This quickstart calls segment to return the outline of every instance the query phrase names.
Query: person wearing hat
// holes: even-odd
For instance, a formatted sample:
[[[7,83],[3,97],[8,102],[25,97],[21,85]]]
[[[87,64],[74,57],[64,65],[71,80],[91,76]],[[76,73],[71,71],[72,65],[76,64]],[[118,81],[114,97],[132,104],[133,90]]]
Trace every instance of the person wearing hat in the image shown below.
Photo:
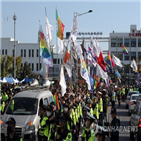
[[[67,129],[67,121],[65,117],[66,116],[61,115],[59,118],[59,125],[57,130],[56,128],[56,132],[52,127],[52,132],[50,140],[51,139],[57,141],[64,141],[62,140],[72,141],[72,135],[71,131]]]
[[[92,105],[93,103],[91,99],[89,99],[87,100],[88,106],[90,109],[90,114],[93,115],[94,114],[93,111]]]
[[[111,114],[112,120],[110,125],[113,127],[111,128],[115,130],[112,130],[110,134],[111,136],[110,141],[119,141],[119,131],[115,129],[119,129],[117,127],[121,126],[120,125],[120,120],[116,118],[116,109],[114,108],[111,109]]]
[[[45,141],[47,137],[45,132],[47,129],[46,130],[47,126],[46,128],[46,122],[48,119],[48,117],[46,115],[46,111],[47,107],[44,105],[43,104],[40,108],[40,127],[38,131],[38,140],[41,141]]]
[[[8,125],[7,128],[7,136],[5,140],[8,141],[23,141],[22,138],[21,138],[16,134],[15,129],[16,122],[14,118],[10,117],[6,123]]]
[[[115,106],[115,102],[116,98],[115,100],[116,97],[114,87],[112,90],[112,108],[116,107]]]
[[[87,113],[86,120],[86,125],[87,126],[83,127],[82,136],[82,141],[94,141],[95,140],[95,136],[94,129],[91,129],[91,126],[95,119],[90,113]]]
[[[2,116],[4,111],[5,103],[6,102],[2,101],[2,95],[0,95],[0,119]]]
[[[87,112],[90,112],[90,108],[86,106],[84,106],[83,109],[83,126],[86,126],[85,122],[86,123]]]

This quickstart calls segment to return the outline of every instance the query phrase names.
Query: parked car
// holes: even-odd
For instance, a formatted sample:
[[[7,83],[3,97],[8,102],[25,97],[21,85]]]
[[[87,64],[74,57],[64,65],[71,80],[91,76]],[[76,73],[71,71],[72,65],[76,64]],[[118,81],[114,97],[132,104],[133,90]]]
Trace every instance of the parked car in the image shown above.
[[[129,120],[130,130],[130,138],[133,139],[135,138],[135,141],[140,141],[141,139],[141,104],[139,105],[135,105],[134,109],[131,115],[130,122]]]
[[[129,101],[132,94],[139,94],[139,91],[129,91],[126,98],[126,107],[127,109],[129,105]]]
[[[9,103],[9,104],[3,116],[2,115],[1,126],[1,136],[4,137],[7,135],[7,129],[6,120],[7,122],[9,118],[12,117],[16,120],[16,125],[15,130],[17,134],[21,136],[24,141],[28,141],[28,140],[32,141],[36,141],[38,140],[37,136],[37,132],[39,127],[40,113],[40,106],[44,104],[45,105],[47,106],[48,105],[53,101],[53,97],[52,93],[48,90],[40,89],[36,90],[33,90],[23,91],[19,93],[16,94]]]
[[[139,95],[140,94],[132,94],[130,98],[128,111],[129,115],[130,116],[132,112],[133,111],[136,104],[136,101]]]

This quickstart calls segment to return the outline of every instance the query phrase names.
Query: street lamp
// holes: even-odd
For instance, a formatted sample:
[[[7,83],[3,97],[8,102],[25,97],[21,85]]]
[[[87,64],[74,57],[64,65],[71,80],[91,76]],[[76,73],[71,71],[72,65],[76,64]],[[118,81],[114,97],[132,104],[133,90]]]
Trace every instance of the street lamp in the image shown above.
[[[14,78],[16,78],[16,50],[15,37],[15,29],[16,21],[17,17],[15,13],[14,14],[13,18],[14,22]]]

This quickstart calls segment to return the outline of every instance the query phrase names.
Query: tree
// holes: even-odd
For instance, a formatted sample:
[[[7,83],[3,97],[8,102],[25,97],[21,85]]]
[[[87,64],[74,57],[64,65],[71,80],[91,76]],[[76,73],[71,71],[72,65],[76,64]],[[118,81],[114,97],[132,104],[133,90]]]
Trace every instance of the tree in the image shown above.
[[[22,79],[26,78],[28,75],[28,78],[35,78],[36,76],[36,74],[32,72],[30,67],[28,63],[26,61],[24,64],[24,67],[22,67],[19,73],[19,78]]]

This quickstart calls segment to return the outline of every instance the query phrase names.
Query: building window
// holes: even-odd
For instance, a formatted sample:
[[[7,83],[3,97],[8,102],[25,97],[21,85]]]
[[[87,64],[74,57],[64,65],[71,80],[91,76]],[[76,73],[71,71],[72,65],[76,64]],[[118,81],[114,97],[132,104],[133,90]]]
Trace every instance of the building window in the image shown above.
[[[129,55],[128,54],[124,54],[124,60],[128,61],[129,59]]]
[[[141,61],[141,52],[138,52],[138,60]]]
[[[21,67],[23,67],[23,63],[21,63]]]
[[[14,48],[13,50],[13,58],[14,56]]]
[[[7,55],[7,48],[5,51],[5,55]]]
[[[31,57],[31,50],[29,48],[29,57]]]
[[[40,65],[40,71],[42,67],[42,66],[41,62]]]
[[[38,71],[38,62],[36,65],[36,71]]]
[[[32,57],[34,57],[34,50],[32,48]]]
[[[136,47],[136,38],[131,38],[131,47]]]
[[[123,53],[122,52],[119,52],[118,51],[117,56],[121,61],[123,58]]]
[[[31,66],[30,62],[29,64],[29,68]]]
[[[21,50],[21,57],[23,57],[23,50]]]
[[[57,59],[53,59],[53,64],[57,64]]]
[[[132,59],[136,60],[136,52],[131,52],[131,60],[134,60]]]
[[[125,47],[129,47],[130,40],[128,39],[130,38],[125,38],[124,41],[124,45]]]
[[[118,47],[122,47],[123,43],[123,39],[122,38],[118,38]]]
[[[141,38],[138,38],[138,47],[141,47]]]
[[[26,57],[26,49],[24,49],[24,57]]]
[[[36,52],[36,56],[39,57],[39,50],[37,48]]]
[[[34,63],[32,63],[32,71],[34,71]]]
[[[116,47],[116,38],[111,38],[111,47]]]
[[[2,55],[4,55],[4,49],[2,49]]]

